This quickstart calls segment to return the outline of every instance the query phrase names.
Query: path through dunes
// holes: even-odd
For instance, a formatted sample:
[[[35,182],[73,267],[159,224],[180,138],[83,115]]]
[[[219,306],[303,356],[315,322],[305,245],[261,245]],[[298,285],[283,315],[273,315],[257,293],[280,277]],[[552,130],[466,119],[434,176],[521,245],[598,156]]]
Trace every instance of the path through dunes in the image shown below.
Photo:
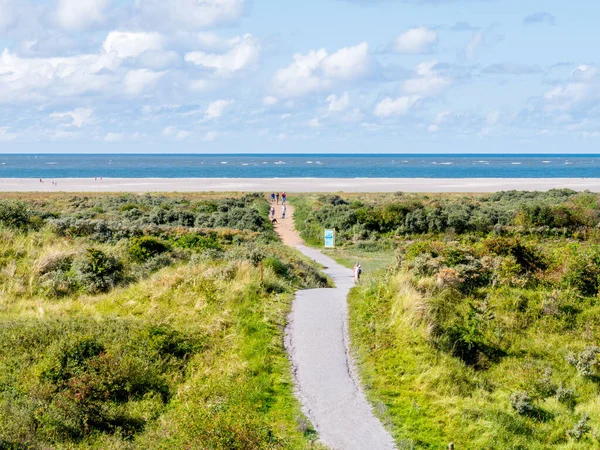
[[[319,434],[321,442],[333,449],[346,450],[357,449],[394,449],[395,445],[390,435],[374,415],[354,374],[354,369],[349,354],[349,342],[347,330],[348,315],[346,298],[353,284],[352,272],[317,250],[305,246],[293,226],[293,207],[287,205],[287,219],[281,219],[281,205],[276,206],[278,223],[276,229],[283,242],[295,248],[325,267],[324,272],[334,280],[336,287],[331,289],[318,289],[298,291],[294,301],[286,330],[286,348],[292,360],[297,394],[303,406],[303,410]]]

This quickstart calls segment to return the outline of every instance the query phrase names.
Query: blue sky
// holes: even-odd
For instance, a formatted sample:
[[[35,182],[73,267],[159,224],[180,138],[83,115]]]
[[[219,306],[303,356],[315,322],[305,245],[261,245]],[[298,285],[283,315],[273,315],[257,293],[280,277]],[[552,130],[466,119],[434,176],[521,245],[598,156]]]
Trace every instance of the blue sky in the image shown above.
[[[600,14],[600,2],[585,2],[585,9],[563,0],[302,0],[0,0],[0,153],[31,152],[260,153],[336,152],[359,153],[600,153],[600,85],[597,18]]]

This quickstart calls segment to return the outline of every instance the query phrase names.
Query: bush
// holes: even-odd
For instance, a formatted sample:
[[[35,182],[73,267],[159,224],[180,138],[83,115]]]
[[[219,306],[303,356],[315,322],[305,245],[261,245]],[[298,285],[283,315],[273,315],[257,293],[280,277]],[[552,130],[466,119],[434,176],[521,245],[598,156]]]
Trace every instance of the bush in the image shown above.
[[[567,431],[567,435],[573,439],[577,441],[581,440],[591,429],[588,423],[590,419],[587,414],[583,414],[580,420],[574,426],[571,430]]]
[[[522,273],[534,272],[545,269],[547,265],[542,255],[536,248],[522,243],[519,239],[503,237],[492,237],[483,241],[483,248],[485,253],[504,257],[511,256],[515,258],[516,262],[520,265]]]
[[[213,249],[220,250],[221,246],[214,236],[203,236],[198,234],[186,233],[176,238],[174,245],[178,247],[192,249]]]
[[[509,399],[512,407],[518,414],[523,415],[527,415],[532,413],[535,409],[533,402],[527,392],[520,391],[510,395]]]
[[[573,388],[566,388],[561,386],[557,390],[555,396],[558,401],[563,404],[572,409],[576,406],[577,401],[575,391]]]
[[[563,281],[568,286],[577,289],[582,295],[590,297],[598,294],[600,286],[600,252],[596,251],[588,252],[581,254],[571,255]]]
[[[129,254],[134,260],[142,262],[154,257],[155,256],[163,253],[169,250],[168,244],[157,238],[149,236],[143,236],[141,237],[132,239],[129,248]]]
[[[28,206],[26,203],[19,201],[13,201],[5,200],[0,202],[0,224],[6,227],[20,229],[28,227],[30,224],[30,220],[32,215]]]
[[[90,248],[79,258],[75,261],[74,266],[77,278],[82,288],[89,293],[101,293],[106,292],[118,285],[124,279],[123,266],[121,262],[114,257],[108,255],[97,249]]]
[[[596,369],[599,364],[598,357],[600,354],[600,347],[594,345],[586,347],[582,352],[577,355],[572,354],[572,353],[567,356],[567,362],[576,368],[580,376],[585,377],[593,376],[596,372]]]

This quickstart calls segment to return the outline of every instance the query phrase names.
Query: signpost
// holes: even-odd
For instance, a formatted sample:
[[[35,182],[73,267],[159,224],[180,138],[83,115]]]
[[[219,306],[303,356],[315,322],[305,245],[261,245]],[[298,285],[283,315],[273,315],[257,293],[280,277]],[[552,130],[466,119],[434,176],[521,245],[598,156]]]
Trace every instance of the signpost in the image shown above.
[[[335,248],[335,230],[331,229],[325,229],[324,234],[324,247],[327,248]]]

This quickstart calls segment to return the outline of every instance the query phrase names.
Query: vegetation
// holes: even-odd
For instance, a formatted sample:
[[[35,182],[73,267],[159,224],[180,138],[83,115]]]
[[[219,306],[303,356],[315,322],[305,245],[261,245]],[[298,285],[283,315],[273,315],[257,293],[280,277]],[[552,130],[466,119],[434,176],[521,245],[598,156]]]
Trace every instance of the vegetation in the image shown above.
[[[350,329],[361,375],[376,412],[391,428],[401,448],[444,448],[452,441],[457,449],[584,449],[600,447],[600,349],[598,345],[600,334],[600,255],[599,250],[600,196],[562,190],[545,193],[511,192],[475,196],[457,195],[319,196],[296,201],[296,226],[310,243],[320,243],[323,228],[336,228],[338,247],[333,254],[349,265],[368,255],[372,269],[366,268],[362,283],[350,295]],[[387,258],[387,267],[372,262]]]
[[[58,195],[47,197],[28,196],[0,201],[0,449],[96,448],[100,449],[171,448],[243,449],[254,448],[304,448],[312,445],[315,436],[294,398],[290,366],[282,346],[284,322],[296,289],[329,285],[314,265],[278,242],[267,218],[268,204],[259,194],[240,197],[131,195]]]

